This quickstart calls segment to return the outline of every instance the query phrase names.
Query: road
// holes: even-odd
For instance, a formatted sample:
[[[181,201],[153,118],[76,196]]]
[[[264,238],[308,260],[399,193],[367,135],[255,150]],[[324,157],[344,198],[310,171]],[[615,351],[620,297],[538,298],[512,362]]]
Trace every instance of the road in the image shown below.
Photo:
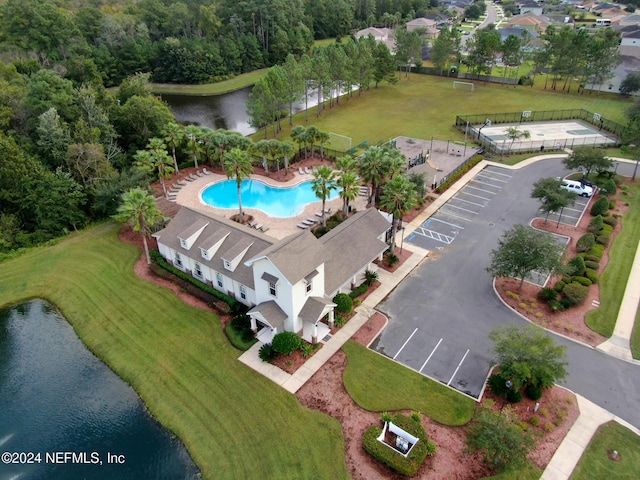
[[[492,279],[486,271],[489,261],[489,254],[505,230],[516,224],[527,224],[537,214],[539,203],[528,196],[533,182],[540,178],[567,174],[559,159],[541,161],[515,171],[491,166],[491,176],[497,178],[501,171],[505,176],[500,189],[493,196],[477,189],[477,197],[491,198],[486,202],[476,202],[483,207],[467,208],[470,213],[463,211],[448,214],[461,216],[453,241],[445,243],[434,259],[425,262],[411,273],[377,308],[389,317],[389,324],[372,348],[408,365],[417,370],[426,362],[422,373],[432,376],[428,370],[429,363],[442,353],[449,356],[449,368],[457,366],[465,378],[461,390],[469,380],[477,384],[474,374],[481,370],[488,371],[492,345],[488,337],[489,330],[502,325],[527,323],[523,319],[504,306],[496,296],[492,288]],[[554,335],[558,343],[567,346],[568,376],[561,384],[640,428],[640,413],[637,403],[640,398],[640,366],[610,357],[594,349]],[[616,168],[619,173],[631,176],[635,164],[622,163]],[[454,387],[458,373],[450,374],[448,369],[443,378],[434,377],[446,384],[449,376]],[[446,361],[439,359],[433,370],[442,370]],[[478,183],[478,188],[490,183],[485,175]]]
[[[492,23],[495,25],[498,19],[498,12],[495,3],[487,3],[486,6],[486,17],[484,21],[476,27],[470,35],[463,35],[461,39],[461,49],[466,53],[466,44],[473,35],[476,30],[481,29],[487,26]]]

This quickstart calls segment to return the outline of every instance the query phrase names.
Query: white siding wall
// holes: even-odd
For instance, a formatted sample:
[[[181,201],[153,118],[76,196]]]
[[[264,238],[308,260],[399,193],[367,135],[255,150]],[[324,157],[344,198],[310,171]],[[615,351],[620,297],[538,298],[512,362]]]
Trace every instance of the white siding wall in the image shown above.
[[[255,292],[256,304],[274,300],[285,313],[288,318],[285,322],[285,330],[290,331],[295,331],[292,319],[294,316],[293,294],[292,289],[284,275],[267,259],[260,259],[253,264]],[[272,296],[269,291],[269,283],[261,278],[265,272],[278,278],[277,289],[277,297]]]

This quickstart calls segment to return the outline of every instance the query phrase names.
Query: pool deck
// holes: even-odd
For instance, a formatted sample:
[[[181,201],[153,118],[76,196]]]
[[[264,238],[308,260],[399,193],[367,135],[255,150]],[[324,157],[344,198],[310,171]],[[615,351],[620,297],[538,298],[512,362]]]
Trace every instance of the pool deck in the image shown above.
[[[265,234],[278,239],[282,239],[301,230],[296,226],[307,218],[312,218],[320,222],[321,218],[315,215],[322,210],[321,200],[306,205],[302,213],[294,217],[282,218],[272,217],[260,210],[249,208],[243,208],[244,212],[253,216],[255,221],[269,229]],[[238,209],[224,209],[212,207],[201,200],[200,194],[208,185],[224,180],[228,180],[226,176],[211,172],[210,174],[199,177],[192,181],[187,181],[177,193],[175,200],[177,204],[202,211],[209,212],[228,218],[238,213]],[[285,182],[276,181],[266,176],[258,175],[251,175],[251,179],[258,180],[272,186],[281,187],[293,186],[304,181],[308,181],[313,178],[312,174],[300,175],[297,171],[293,171],[291,179]],[[332,214],[341,209],[343,204],[342,199],[338,198],[327,202],[324,208],[331,208]],[[366,209],[367,197],[359,196],[349,205],[358,210]]]

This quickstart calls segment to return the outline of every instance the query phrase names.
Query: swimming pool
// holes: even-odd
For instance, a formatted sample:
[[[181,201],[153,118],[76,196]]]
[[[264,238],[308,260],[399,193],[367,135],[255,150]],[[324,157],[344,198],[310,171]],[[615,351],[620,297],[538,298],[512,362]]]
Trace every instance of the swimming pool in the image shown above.
[[[308,181],[289,187],[274,187],[257,180],[243,180],[241,186],[242,208],[249,208],[258,209],[273,217],[285,218],[299,215],[307,204],[321,201],[312,190],[312,182]],[[235,179],[214,183],[206,188],[201,192],[201,198],[204,203],[217,208],[238,209],[237,194],[237,185]],[[339,197],[338,191],[333,190],[327,200],[332,200]]]

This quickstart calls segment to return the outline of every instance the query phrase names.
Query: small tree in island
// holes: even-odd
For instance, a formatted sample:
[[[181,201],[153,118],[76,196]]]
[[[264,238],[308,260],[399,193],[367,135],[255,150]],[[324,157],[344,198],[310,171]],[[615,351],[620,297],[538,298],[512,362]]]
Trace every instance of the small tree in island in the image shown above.
[[[246,151],[236,148],[234,148],[224,155],[224,169],[229,179],[236,178],[239,212],[239,222],[244,224],[244,213],[242,208],[241,191],[242,180],[249,177],[253,171],[253,167],[251,163],[251,159]]]
[[[532,272],[537,271],[543,274],[559,270],[561,266],[561,258],[564,247],[558,244],[551,234],[520,225],[517,225],[506,231],[498,242],[498,248],[491,251],[491,264],[486,270],[493,275],[500,277],[514,276],[521,279],[518,290],[521,290],[526,276]]]
[[[546,224],[550,213],[556,213],[560,210],[560,216],[558,220],[559,225],[563,209],[568,206],[575,204],[577,196],[576,193],[567,190],[561,187],[563,180],[550,177],[541,179],[534,183],[531,197],[537,199],[541,202],[541,210],[546,214],[544,223]]]

